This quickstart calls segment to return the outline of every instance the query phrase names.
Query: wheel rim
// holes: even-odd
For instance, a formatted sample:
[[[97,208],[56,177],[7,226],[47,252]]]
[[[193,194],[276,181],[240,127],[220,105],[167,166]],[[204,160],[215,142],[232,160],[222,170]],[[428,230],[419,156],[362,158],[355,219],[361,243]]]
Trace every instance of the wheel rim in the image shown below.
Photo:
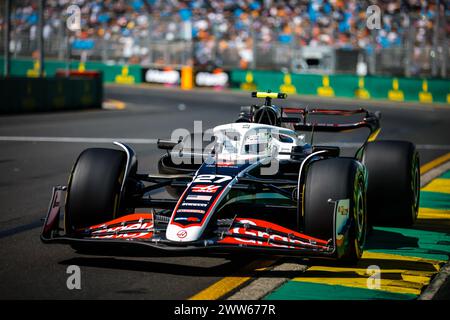
[[[364,176],[360,173],[358,173],[355,183],[354,190],[354,196],[353,200],[354,202],[353,206],[354,218],[354,238],[356,254],[357,256],[361,256],[365,240],[366,221],[365,200]]]
[[[412,209],[411,207],[413,220],[415,220],[417,216],[419,204],[420,190],[420,178],[418,160],[417,156],[415,156],[414,159],[412,171],[411,187],[412,191]]]
[[[364,232],[364,200],[362,188],[361,183],[358,183],[358,187],[356,191],[355,204],[355,209],[356,231],[356,237],[359,243],[363,240],[362,239]]]

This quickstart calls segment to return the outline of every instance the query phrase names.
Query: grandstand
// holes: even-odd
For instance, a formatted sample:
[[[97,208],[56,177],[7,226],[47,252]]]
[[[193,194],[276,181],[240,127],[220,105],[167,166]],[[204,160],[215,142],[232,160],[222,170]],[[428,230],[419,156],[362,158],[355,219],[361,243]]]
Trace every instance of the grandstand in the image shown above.
[[[355,73],[358,62],[367,64],[368,74],[379,74],[417,76],[448,76],[448,40],[450,11],[445,1],[430,1],[410,0],[396,1],[290,0],[286,1],[266,0],[199,0],[189,1],[167,0],[46,0],[44,12],[45,23],[43,28],[44,46],[46,56],[65,60],[69,54],[75,60],[85,54],[89,60],[137,64],[145,66],[178,66],[190,64],[203,68],[226,68],[288,70],[299,72],[314,72],[318,71],[346,73]],[[36,0],[12,0],[11,17],[11,53],[13,57],[29,57],[35,55],[38,14]],[[71,4],[77,4],[82,11],[81,30],[74,33],[65,29],[65,9]],[[367,7],[376,4],[382,11],[380,29],[370,30],[367,26]],[[1,20],[5,20],[3,8]]]

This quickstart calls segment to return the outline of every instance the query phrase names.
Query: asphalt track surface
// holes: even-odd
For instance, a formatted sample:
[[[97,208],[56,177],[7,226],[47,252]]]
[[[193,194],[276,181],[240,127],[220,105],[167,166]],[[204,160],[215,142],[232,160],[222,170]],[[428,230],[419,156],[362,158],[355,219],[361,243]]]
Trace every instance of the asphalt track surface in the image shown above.
[[[142,143],[157,138],[169,138],[173,129],[180,128],[193,129],[194,120],[202,120],[203,129],[236,120],[240,106],[255,102],[244,93],[195,91],[185,92],[177,89],[109,86],[105,90],[106,98],[119,100],[126,103],[126,110],[103,110],[20,115],[0,117],[0,299],[80,299],[187,299],[224,277],[235,274],[251,261],[251,257],[121,257],[80,255],[67,246],[42,244],[39,239],[40,228],[48,203],[52,186],[65,184],[70,170],[77,156],[83,149],[96,146],[104,147],[113,146],[104,142],[110,139],[140,139],[131,144],[137,152],[140,172],[156,172],[156,162],[163,153],[154,143]],[[450,108],[418,107],[410,105],[397,106],[393,103],[365,103],[361,101],[330,101],[306,99],[297,97],[279,103],[286,106],[306,105],[320,107],[334,106],[351,108],[370,105],[368,109],[382,111],[382,131],[378,139],[404,139],[418,144],[422,164],[450,151]],[[67,290],[67,266],[75,264],[81,267],[81,290]],[[353,144],[361,140],[362,134],[349,134],[344,135],[347,143],[344,153],[354,152]],[[343,141],[342,135],[327,136],[329,141]],[[74,142],[60,137],[77,137]],[[47,137],[58,138],[53,141]]]

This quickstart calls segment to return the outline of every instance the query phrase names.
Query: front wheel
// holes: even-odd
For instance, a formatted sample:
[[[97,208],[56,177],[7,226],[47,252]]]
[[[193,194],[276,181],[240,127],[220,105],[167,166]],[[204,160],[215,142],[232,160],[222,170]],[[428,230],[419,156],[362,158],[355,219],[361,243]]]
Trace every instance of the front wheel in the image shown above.
[[[352,264],[356,262],[362,256],[367,230],[366,199],[366,176],[364,166],[356,160],[348,158],[334,158],[330,159],[315,161],[309,166],[306,177],[303,202],[304,208],[303,212],[304,216],[304,230],[306,234],[312,236],[325,240],[333,238],[335,230],[334,223],[334,212],[335,208],[333,203],[328,201],[331,199],[335,201],[339,200],[348,199],[349,227],[348,236],[344,244],[340,247],[345,251],[337,253],[341,261]]]
[[[65,229],[67,234],[73,233],[78,229],[105,222],[113,219],[119,214],[119,203],[121,199],[120,189],[125,175],[126,159],[126,154],[122,151],[112,149],[98,148],[91,148],[83,151],[78,158],[75,164],[69,179],[65,210]]]

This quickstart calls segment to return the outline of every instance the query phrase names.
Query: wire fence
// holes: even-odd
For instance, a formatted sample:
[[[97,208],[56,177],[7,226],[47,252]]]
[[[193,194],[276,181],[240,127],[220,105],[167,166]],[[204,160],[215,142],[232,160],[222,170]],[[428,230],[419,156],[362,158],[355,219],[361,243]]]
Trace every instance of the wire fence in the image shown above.
[[[83,59],[113,63],[139,64],[145,67],[169,67],[178,68],[184,65],[193,65],[198,68],[251,69],[281,70],[293,72],[314,73],[366,73],[376,75],[430,76],[446,78],[450,73],[448,62],[450,57],[447,38],[448,16],[441,17],[440,23],[436,23],[431,33],[419,28],[421,16],[409,17],[408,25],[402,32],[402,40],[395,46],[381,48],[377,43],[379,34],[374,33],[366,38],[364,46],[351,47],[317,44],[303,44],[298,36],[293,33],[290,43],[279,41],[280,37],[272,37],[269,41],[256,29],[251,29],[247,39],[228,38],[218,34],[202,39],[191,36],[192,22],[181,21],[178,17],[166,17],[148,16],[138,16],[137,20],[147,18],[145,23],[136,22],[140,27],[127,34],[108,32],[108,25],[94,32],[78,34],[67,32],[64,23],[45,25],[43,32],[45,57],[59,60],[72,59]],[[36,26],[26,28],[12,24],[9,48],[12,57],[35,57],[37,48]],[[1,33],[0,50],[4,53],[4,26]],[[251,25],[257,25],[259,21],[252,21]],[[425,37],[428,41],[418,41]]]
[[[372,53],[359,49],[338,49],[326,46],[316,47],[305,46],[299,47],[274,42],[270,43],[258,43],[245,52],[237,47],[229,47],[221,49],[214,45],[207,56],[202,56],[204,49],[197,49],[205,45],[191,41],[172,41],[141,39],[112,40],[98,39],[92,49],[77,49],[71,48],[71,42],[65,37],[44,39],[44,52],[46,58],[62,60],[69,59],[84,59],[114,63],[124,63],[139,64],[143,66],[170,67],[179,68],[184,65],[192,65],[195,60],[195,65],[200,68],[209,68],[220,67],[226,69],[240,68],[245,69],[285,70],[292,72],[315,73],[357,73],[358,62],[362,59],[367,65],[369,74],[380,75],[429,76],[433,75],[433,64],[437,70],[435,76],[448,77],[450,69],[447,62],[450,58],[448,46],[438,46],[436,51],[430,46],[414,50],[403,47],[393,48],[388,48]],[[26,57],[32,57],[37,49],[37,41],[32,39],[28,35],[11,33],[10,51],[13,58]],[[242,54],[252,55],[251,63],[243,63]],[[0,50],[4,51],[2,34]]]

